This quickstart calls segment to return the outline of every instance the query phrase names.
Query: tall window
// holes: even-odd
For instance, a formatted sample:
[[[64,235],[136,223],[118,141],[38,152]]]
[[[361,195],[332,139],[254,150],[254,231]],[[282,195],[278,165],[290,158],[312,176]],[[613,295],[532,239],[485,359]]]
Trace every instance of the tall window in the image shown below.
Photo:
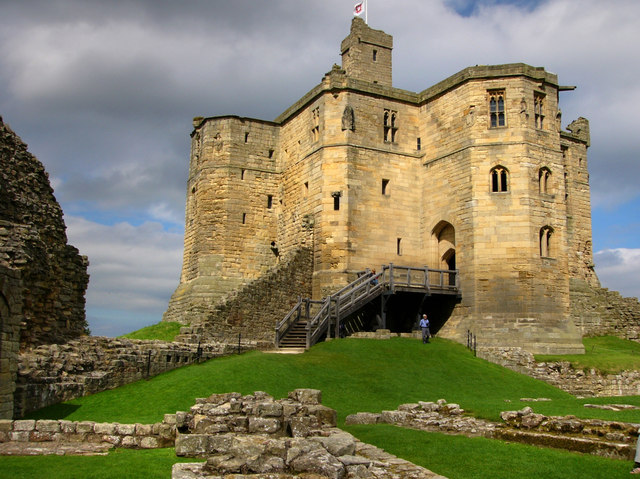
[[[552,257],[552,241],[553,229],[549,226],[544,226],[540,231],[539,235],[540,251],[540,257]]]
[[[384,141],[392,143],[396,141],[397,131],[398,130],[397,123],[397,112],[392,110],[384,109]]]
[[[543,129],[544,119],[544,95],[539,93],[534,93],[534,104],[535,124],[536,129]]]
[[[490,128],[504,127],[506,125],[505,112],[505,94],[503,90],[498,91],[489,91]]]
[[[314,109],[313,109],[312,113],[313,117],[312,136],[314,142],[317,142],[319,139],[319,134],[320,118],[319,107],[318,107]]]
[[[548,168],[544,167],[539,170],[539,193],[548,193],[549,189],[549,184],[551,175],[551,171]]]
[[[495,166],[491,171],[490,177],[491,183],[491,192],[504,192],[508,191],[508,170],[501,166]]]

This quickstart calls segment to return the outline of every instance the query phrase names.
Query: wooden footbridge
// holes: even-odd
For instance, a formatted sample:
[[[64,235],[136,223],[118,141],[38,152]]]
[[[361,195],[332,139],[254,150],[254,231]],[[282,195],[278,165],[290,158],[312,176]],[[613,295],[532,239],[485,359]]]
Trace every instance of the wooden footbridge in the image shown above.
[[[326,335],[330,336],[332,329],[336,338],[340,333],[342,320],[379,297],[383,298],[381,311],[382,327],[386,327],[386,302],[390,296],[400,292],[421,293],[425,295],[439,294],[444,295],[460,295],[458,270],[449,270],[431,269],[427,267],[410,267],[390,264],[383,266],[378,274],[367,270],[358,274],[358,278],[337,292],[320,300],[313,300],[301,297],[296,305],[276,327],[276,346],[280,348],[309,348]]]

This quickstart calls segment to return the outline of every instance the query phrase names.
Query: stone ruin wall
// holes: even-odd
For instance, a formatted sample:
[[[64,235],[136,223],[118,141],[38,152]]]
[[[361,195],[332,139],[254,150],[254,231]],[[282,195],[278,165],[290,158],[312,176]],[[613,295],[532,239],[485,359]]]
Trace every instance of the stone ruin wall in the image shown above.
[[[14,397],[14,418],[20,418],[33,411],[54,404],[117,387],[154,376],[173,369],[237,351],[237,346],[202,344],[199,351],[197,344],[182,344],[159,341],[149,341],[99,337],[88,337],[62,344],[44,345],[23,352],[19,359],[16,390]]]
[[[84,296],[89,278],[87,272],[88,261],[85,256],[81,256],[76,248],[67,244],[66,231],[61,209],[55,198],[43,165],[27,151],[27,147],[13,131],[0,120],[0,266],[19,271],[22,284],[22,309],[23,321],[20,340],[21,348],[42,344],[61,343],[88,333],[84,310],[85,300]]]
[[[618,292],[597,286],[593,286],[583,281],[572,281],[571,289],[572,309],[571,313],[574,324],[581,329],[583,336],[594,336],[611,335],[640,342],[640,301],[635,297],[624,297]]]
[[[55,198],[43,165],[27,151],[27,147],[0,117],[0,411],[0,418],[12,417],[14,407],[13,398],[17,376],[19,351],[34,346],[68,341],[88,333],[85,315],[85,293],[88,283],[87,258],[80,255],[77,249],[67,244],[66,231],[61,209]]]
[[[522,374],[544,381],[575,396],[584,397],[631,396],[640,395],[640,371],[623,371],[617,374],[605,374],[593,369],[586,371],[574,369],[569,362],[536,362],[532,353],[520,348],[499,347],[487,348],[480,347],[476,353],[479,357]]]

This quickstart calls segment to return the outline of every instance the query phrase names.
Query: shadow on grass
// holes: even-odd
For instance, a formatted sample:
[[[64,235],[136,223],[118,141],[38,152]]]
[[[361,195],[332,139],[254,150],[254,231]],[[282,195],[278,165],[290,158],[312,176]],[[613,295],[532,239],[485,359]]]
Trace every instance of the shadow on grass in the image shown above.
[[[24,419],[33,419],[37,420],[42,419],[64,419],[79,409],[81,405],[74,404],[58,403],[33,412],[26,415]]]

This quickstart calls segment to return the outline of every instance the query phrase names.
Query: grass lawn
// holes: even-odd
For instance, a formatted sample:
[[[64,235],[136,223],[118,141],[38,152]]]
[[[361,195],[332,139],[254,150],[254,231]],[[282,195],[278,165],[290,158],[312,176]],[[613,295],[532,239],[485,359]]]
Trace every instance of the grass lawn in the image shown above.
[[[198,462],[197,460],[176,457],[174,448],[149,450],[137,450],[119,449],[111,451],[108,456],[42,456],[20,457],[0,456],[0,479],[28,479],[41,478],[64,479],[107,479],[126,478],[167,479],[171,477],[171,469],[174,464],[180,462]]]
[[[627,477],[633,465],[633,461],[623,461],[583,454],[482,438],[471,438],[405,429],[389,425],[378,425],[374,426],[349,426],[344,429],[363,441],[380,447],[393,454],[401,457],[451,479],[567,479],[574,478],[607,479]]]
[[[580,400],[543,382],[516,373],[475,357],[462,345],[437,338],[426,346],[416,339],[398,338],[387,341],[347,339],[321,343],[302,355],[279,355],[254,352],[220,358],[168,372],[150,379],[46,408],[29,416],[35,418],[149,423],[160,421],[165,413],[189,410],[197,397],[206,397],[213,393],[230,392],[251,393],[259,389],[279,398],[296,388],[315,388],[323,391],[323,403],[337,410],[340,426],[348,414],[363,411],[376,412],[396,408],[402,403],[443,399],[460,404],[467,412],[479,417],[497,420],[501,411],[533,407],[536,412],[558,415],[572,415],[640,423],[640,411],[615,412],[583,408],[585,402],[624,402],[640,405],[640,398],[605,398]],[[595,471],[610,469],[615,477],[623,469],[627,475],[630,463],[506,443],[499,441],[428,434],[381,426],[356,426],[347,428],[354,434],[395,454],[423,465],[448,477],[565,477],[605,477]],[[550,402],[522,403],[520,397],[547,397]],[[0,478],[6,463],[0,457]],[[507,475],[496,475],[495,469],[503,468]],[[30,464],[34,458],[15,458]],[[77,477],[123,477],[78,475]],[[86,458],[74,458],[81,463]]]
[[[142,340],[161,340],[171,342],[179,334],[180,330],[184,325],[174,322],[159,322],[159,323],[119,336],[123,338]]]
[[[609,336],[584,338],[583,343],[585,347],[585,355],[536,355],[536,360],[545,362],[560,361],[569,361],[575,369],[579,369],[588,370],[593,368],[605,373],[617,373],[624,370],[640,370],[640,343]]]

